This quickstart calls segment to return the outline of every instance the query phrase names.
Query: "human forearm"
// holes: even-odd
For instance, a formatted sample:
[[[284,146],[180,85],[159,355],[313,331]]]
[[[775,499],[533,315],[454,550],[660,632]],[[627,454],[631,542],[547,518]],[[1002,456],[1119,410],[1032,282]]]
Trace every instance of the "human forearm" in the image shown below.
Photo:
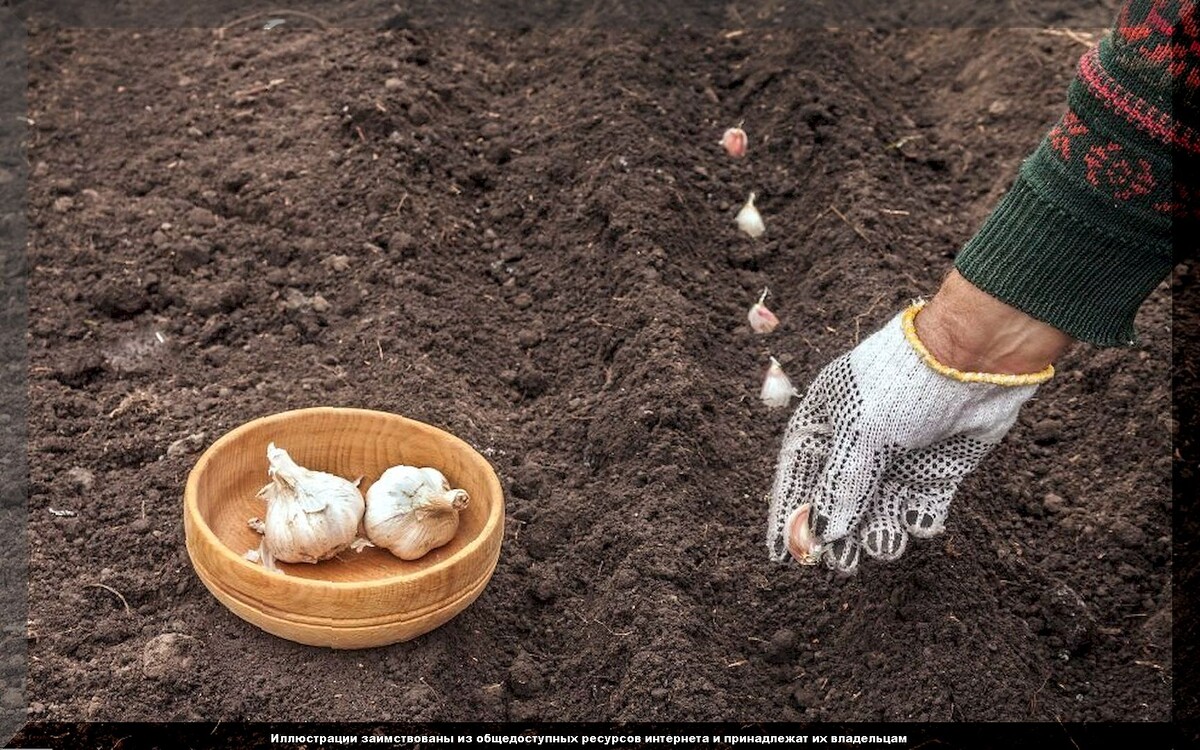
[[[963,371],[1006,374],[1025,374],[1041,371],[1060,357],[1074,340],[1057,329],[1026,314],[977,288],[955,271],[951,271],[937,293],[915,318],[917,335],[933,357],[943,364]]]

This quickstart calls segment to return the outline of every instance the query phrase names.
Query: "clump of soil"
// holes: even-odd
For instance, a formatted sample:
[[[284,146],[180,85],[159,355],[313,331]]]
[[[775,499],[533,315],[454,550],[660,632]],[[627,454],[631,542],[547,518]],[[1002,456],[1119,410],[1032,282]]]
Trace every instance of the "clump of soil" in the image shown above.
[[[1144,306],[1133,350],[1073,350],[1001,446],[961,488],[945,536],[916,544],[894,565],[866,563],[855,578],[768,563],[763,542],[767,490],[787,413],[765,411],[755,396],[769,354],[801,385],[914,297],[929,293],[1061,107],[1079,46],[1072,37],[1032,31],[788,32],[441,30],[340,31],[243,26],[218,35],[208,31],[40,31],[31,38],[31,603],[31,718],[57,720],[639,719],[710,720],[1167,720],[1170,716],[1170,293],[1164,284]],[[328,652],[281,641],[237,620],[196,581],[184,549],[180,511],[183,480],[204,445],[251,417],[323,403],[390,410],[449,429],[487,455],[503,479],[509,509],[503,553],[493,581],[477,602],[451,623],[413,642],[365,652]],[[768,338],[752,334],[743,316],[765,285],[783,325]],[[752,190],[768,227],[761,241],[738,235],[732,217]],[[743,120],[752,142],[746,160],[729,160],[716,143],[724,129]]]

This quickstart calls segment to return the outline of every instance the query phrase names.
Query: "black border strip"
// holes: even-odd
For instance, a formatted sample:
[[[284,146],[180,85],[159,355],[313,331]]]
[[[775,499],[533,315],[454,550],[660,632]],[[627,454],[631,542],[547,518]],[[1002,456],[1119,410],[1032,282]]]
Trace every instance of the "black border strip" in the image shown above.
[[[462,723],[407,724],[293,724],[205,723],[183,724],[110,723],[81,724],[30,723],[10,746],[16,748],[87,748],[125,750],[182,748],[236,750],[267,748],[286,750],[358,747],[435,749],[470,747],[723,748],[761,747],[767,745],[798,748],[888,748],[898,750],[982,750],[1027,747],[1042,750],[1085,750],[1114,747],[1170,748],[1187,746],[1178,728],[1168,723],[1126,724],[1107,723],[1091,724],[1015,723],[993,724],[909,724],[887,723],[786,724],[644,723],[620,724],[496,724]],[[355,741],[322,741],[321,737],[351,739]],[[401,741],[372,742],[371,736]],[[838,742],[839,737],[862,741]]]

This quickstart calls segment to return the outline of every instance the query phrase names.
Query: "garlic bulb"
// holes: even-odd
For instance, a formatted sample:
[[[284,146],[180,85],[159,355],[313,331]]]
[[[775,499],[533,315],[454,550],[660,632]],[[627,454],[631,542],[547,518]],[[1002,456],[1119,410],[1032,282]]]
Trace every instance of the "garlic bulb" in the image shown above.
[[[796,392],[790,380],[783,371],[779,363],[775,358],[770,357],[771,363],[762,386],[760,397],[764,404],[771,408],[787,406]]]
[[[759,299],[750,309],[747,317],[751,327],[757,334],[769,334],[778,326],[779,321],[776,315],[766,307],[764,303],[768,291],[765,287]]]
[[[765,226],[761,217],[754,204],[756,198],[756,194],[752,192],[746,202],[737,215],[736,222],[739,229],[751,237],[756,238],[760,237],[765,231]]]
[[[739,126],[725,130],[720,143],[731,157],[739,158],[745,155],[747,148],[747,135],[743,129]]]
[[[400,559],[414,560],[447,543],[455,536],[459,522],[459,511],[466,507],[469,501],[468,493],[461,489],[452,489],[443,474],[438,469],[403,466],[390,467],[368,490],[366,495],[365,532],[373,544],[389,550]]]
[[[269,569],[276,570],[275,561],[315,563],[332,557],[351,546],[356,539],[364,511],[364,499],[356,484],[336,475],[307,469],[297,464],[286,451],[270,443],[267,452],[271,481],[258,494],[267,501],[265,520],[250,519],[249,526],[263,534],[259,550],[259,561]]]

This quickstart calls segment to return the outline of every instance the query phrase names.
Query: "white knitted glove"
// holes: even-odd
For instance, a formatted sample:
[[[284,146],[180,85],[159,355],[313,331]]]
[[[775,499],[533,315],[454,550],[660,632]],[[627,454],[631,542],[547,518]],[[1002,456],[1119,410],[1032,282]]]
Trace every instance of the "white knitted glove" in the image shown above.
[[[802,504],[813,503],[810,530],[824,543],[823,554],[827,566],[849,573],[858,565],[860,548],[880,560],[893,560],[904,552],[908,534],[928,538],[942,531],[951,499],[961,481],[1005,435],[1017,418],[1020,407],[1053,372],[1053,367],[1027,376],[961,372],[937,362],[916,336],[914,320],[924,303],[917,302],[855,348],[820,371],[791,420],[783,440],[770,502],[766,543],[772,560],[783,560],[788,554],[785,536],[788,517]]]

